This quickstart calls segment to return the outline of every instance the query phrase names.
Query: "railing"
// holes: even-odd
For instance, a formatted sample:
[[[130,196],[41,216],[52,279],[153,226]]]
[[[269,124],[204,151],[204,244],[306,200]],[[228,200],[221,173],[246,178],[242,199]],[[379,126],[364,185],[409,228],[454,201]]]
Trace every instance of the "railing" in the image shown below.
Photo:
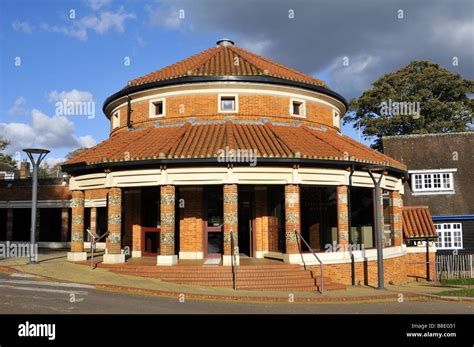
[[[237,272],[236,265],[235,244],[234,235],[233,231],[230,232],[231,242],[231,259],[232,271],[233,285],[233,289],[236,290],[237,290],[237,283],[236,270]]]
[[[89,229],[86,229],[86,230],[91,237],[91,268],[94,269],[95,269],[96,265],[94,261],[94,251],[96,247],[96,243],[100,241],[102,238],[106,237],[109,233],[109,231],[108,231],[101,236],[100,237]]]
[[[305,242],[304,243],[319,263],[320,265],[320,273],[321,281],[320,292],[322,296],[324,293],[324,265],[322,261],[319,258],[314,251],[306,241],[301,235],[301,234],[296,231],[294,231],[298,240],[298,243],[300,252],[305,269],[306,269],[306,264],[304,260],[304,257],[302,252],[301,241]]]

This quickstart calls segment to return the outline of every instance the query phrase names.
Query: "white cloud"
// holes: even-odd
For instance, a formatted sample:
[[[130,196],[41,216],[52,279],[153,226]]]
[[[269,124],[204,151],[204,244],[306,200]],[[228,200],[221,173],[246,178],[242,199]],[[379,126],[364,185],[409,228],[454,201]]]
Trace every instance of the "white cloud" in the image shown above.
[[[243,38],[239,43],[240,46],[245,49],[256,54],[261,55],[265,55],[268,50],[272,47],[273,43],[271,40],[267,39],[249,39]]]
[[[120,7],[118,11],[114,12],[110,11],[103,11],[96,15],[92,15],[84,17],[73,22],[72,26],[51,26],[46,23],[41,23],[40,28],[45,31],[59,33],[78,39],[82,41],[87,41],[89,31],[94,31],[99,34],[104,34],[115,29],[116,32],[125,32],[125,21],[129,19],[135,19],[136,17],[134,13],[125,12],[123,7]]]
[[[373,80],[374,71],[377,71],[380,67],[381,58],[373,55],[362,54],[352,57],[350,57],[348,61],[348,66],[344,65],[344,57],[337,57],[330,66],[328,70],[330,77],[330,83],[329,87],[333,90],[335,90],[344,95],[354,95],[362,90],[366,90],[371,84]]]
[[[18,116],[27,114],[28,111],[26,110],[24,106],[26,105],[26,98],[22,97],[19,97],[19,98],[15,100],[14,104],[7,112],[8,115],[14,116]]]
[[[95,139],[90,135],[84,135],[86,136],[81,136],[77,138],[77,139],[79,146],[80,147],[84,147],[89,148],[95,146],[97,143]]]
[[[59,149],[73,149],[85,146],[89,147],[96,144],[95,140],[91,135],[79,136],[75,135],[74,123],[63,116],[55,116],[49,117],[38,109],[31,110],[31,120],[30,124],[22,123],[0,123],[0,136],[9,140],[11,144],[7,147],[8,153],[14,153],[28,147],[40,147],[52,150]]]
[[[99,10],[101,8],[111,2],[109,1],[111,0],[87,0],[87,3],[90,8],[95,11]]]
[[[145,6],[145,10],[146,10],[149,16],[149,21],[152,26],[160,26],[165,28],[174,30],[182,28],[185,22],[186,15],[186,11],[182,8],[178,8],[175,4],[163,3],[159,3],[158,6],[153,7],[149,5]],[[184,18],[179,18],[183,16],[184,14]]]
[[[470,43],[472,48],[474,28],[474,23],[472,19],[463,21],[459,20],[451,20],[446,23],[446,19],[440,19],[439,22],[433,23],[432,27],[432,31],[433,35],[431,38],[432,41],[437,42],[444,42],[448,46],[455,49],[458,48],[462,48]],[[444,22],[443,26],[439,25],[440,22]]]
[[[48,99],[50,103],[63,102],[65,99],[69,102],[93,102],[93,96],[91,92],[85,91],[81,91],[74,89],[68,91],[63,91],[59,92],[56,90],[51,91],[48,96]]]
[[[18,20],[15,20],[12,24],[12,26],[15,31],[19,31],[24,33],[31,34],[33,30],[33,26],[31,25],[27,22],[22,22]]]

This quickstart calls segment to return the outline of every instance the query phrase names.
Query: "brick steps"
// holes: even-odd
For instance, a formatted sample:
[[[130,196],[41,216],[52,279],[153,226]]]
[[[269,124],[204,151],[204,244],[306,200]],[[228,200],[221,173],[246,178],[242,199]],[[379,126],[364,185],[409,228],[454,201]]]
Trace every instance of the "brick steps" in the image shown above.
[[[299,265],[283,264],[277,264],[275,265],[259,265],[239,266],[237,269],[237,289],[246,290],[281,291],[309,291],[314,292],[319,290],[320,280],[317,272],[306,270]],[[152,265],[107,265],[99,264],[99,267],[107,268],[116,273],[149,278],[157,278],[163,281],[181,284],[204,286],[232,288],[233,284],[232,268],[220,266],[208,266],[183,265],[168,267],[159,267]],[[324,290],[342,290],[347,287],[342,284],[332,282],[330,278],[324,278]]]

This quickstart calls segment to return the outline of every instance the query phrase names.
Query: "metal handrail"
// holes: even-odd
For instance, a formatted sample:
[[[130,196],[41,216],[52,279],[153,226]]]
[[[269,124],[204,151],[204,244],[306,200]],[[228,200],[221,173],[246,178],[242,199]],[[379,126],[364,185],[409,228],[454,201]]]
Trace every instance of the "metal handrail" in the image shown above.
[[[108,231],[101,236],[100,237],[96,234],[91,231],[90,229],[86,229],[86,230],[91,237],[91,268],[94,269],[96,268],[96,265],[94,261],[94,251],[96,247],[96,243],[100,241],[102,238],[106,237],[109,233],[109,231]]]
[[[308,248],[316,259],[320,264],[321,273],[320,278],[321,276],[321,283],[320,292],[322,296],[324,293],[324,265],[320,258],[317,256],[315,252],[301,235],[301,234],[296,231],[294,231],[297,236],[297,238],[299,241],[299,245],[300,253],[305,267],[306,269],[306,266],[303,255],[301,245],[301,239]]]
[[[231,240],[231,261],[232,267],[233,285],[233,289],[236,290],[237,290],[237,286],[236,269],[236,263],[235,248],[234,244],[235,244],[233,231],[230,232]]]

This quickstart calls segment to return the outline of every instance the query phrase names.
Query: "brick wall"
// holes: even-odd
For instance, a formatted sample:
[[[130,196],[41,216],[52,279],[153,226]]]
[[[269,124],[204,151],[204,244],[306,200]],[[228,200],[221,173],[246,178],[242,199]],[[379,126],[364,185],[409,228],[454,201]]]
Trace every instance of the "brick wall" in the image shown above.
[[[426,279],[426,264],[413,264],[413,262],[425,262],[426,253],[407,253],[406,255],[394,258],[384,259],[384,270],[385,286],[391,283],[396,284],[403,284],[418,279]],[[363,262],[355,262],[354,267],[356,285],[363,285],[378,286],[377,260]],[[346,263],[344,264],[324,264],[324,273],[325,277],[329,277],[332,281],[348,285],[352,284],[352,263]],[[430,252],[430,259],[432,262],[432,268],[430,269],[431,279],[433,281],[435,252]],[[320,267],[311,267],[317,277],[320,273]]]
[[[254,201],[255,215],[254,229],[255,235],[255,243],[256,241],[255,249],[257,252],[261,252],[268,251],[268,216],[267,195],[267,191],[266,187],[256,187],[255,192],[255,203]]]
[[[69,200],[73,197],[67,185],[55,185],[41,186],[41,184],[38,188],[38,200]],[[18,201],[31,200],[32,195],[32,191],[31,186],[13,186],[9,188],[3,185],[0,189],[0,200],[5,201]]]
[[[325,105],[313,102],[306,101],[306,118],[295,117],[291,116],[289,112],[290,98],[282,96],[243,94],[238,95],[238,114],[218,112],[218,94],[193,94],[189,95],[173,96],[166,97],[166,106],[165,117],[149,118],[149,100],[133,103],[131,119],[136,127],[143,126],[152,123],[158,122],[165,123],[182,121],[190,117],[195,117],[201,120],[221,120],[228,116],[236,116],[240,119],[258,120],[262,117],[268,118],[275,121],[286,122],[293,121],[297,122],[316,123],[332,127],[332,109]],[[120,109],[120,127],[114,130],[114,132],[126,130],[127,122],[127,107],[125,106]],[[110,124],[110,129],[112,133],[112,124]]]
[[[124,217],[123,240],[123,246],[134,250],[133,233],[133,226],[141,224],[141,190],[124,190],[124,206],[123,210],[125,215]]]
[[[182,187],[180,190],[180,199],[183,199],[185,207],[180,209],[179,239],[180,243],[179,251],[184,252],[203,252],[203,187]]]

